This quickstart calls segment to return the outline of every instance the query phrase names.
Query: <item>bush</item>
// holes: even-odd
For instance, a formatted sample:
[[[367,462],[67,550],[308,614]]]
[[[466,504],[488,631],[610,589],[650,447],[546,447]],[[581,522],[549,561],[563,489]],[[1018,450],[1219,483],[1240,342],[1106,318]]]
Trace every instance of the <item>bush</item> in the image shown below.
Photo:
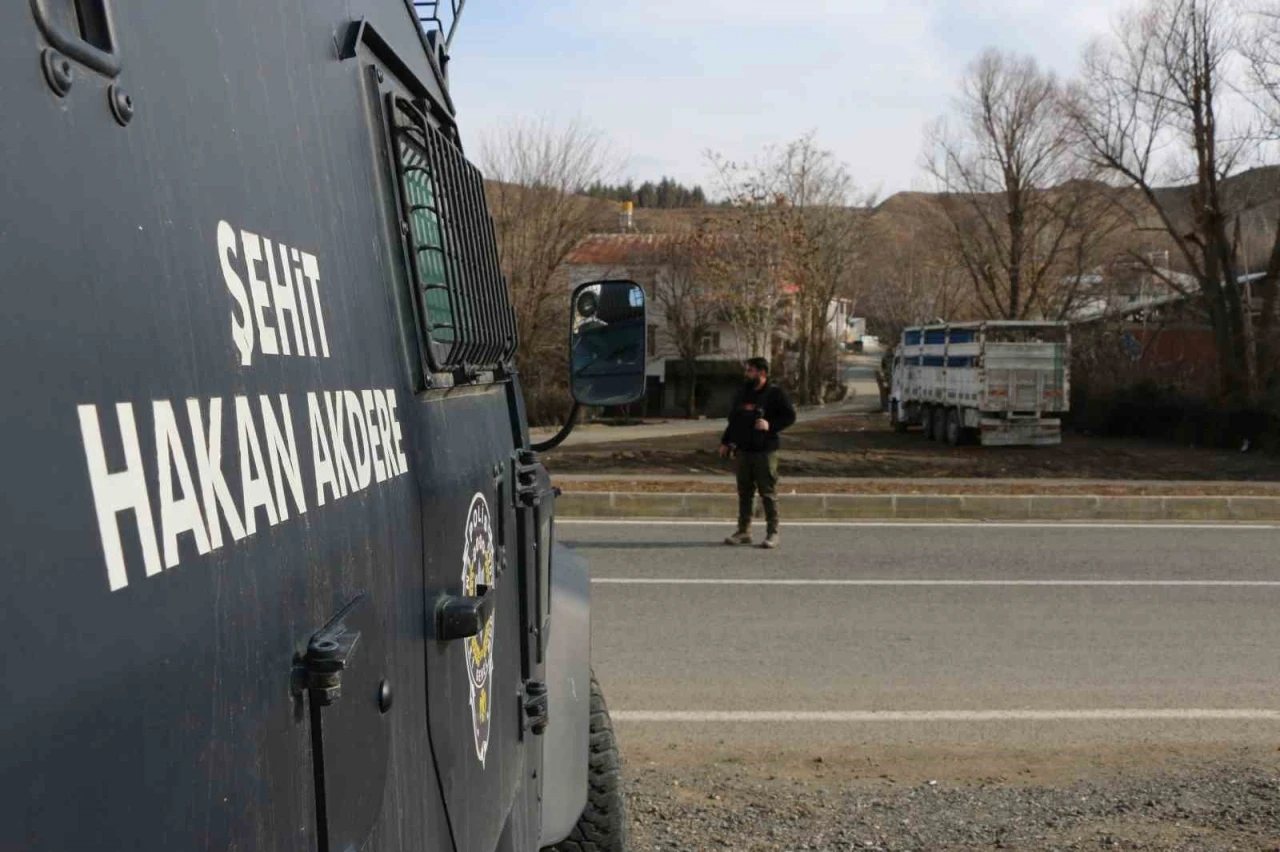
[[[1192,397],[1152,381],[1144,381],[1132,386],[1092,394],[1084,387],[1073,388],[1069,423],[1075,430],[1111,436],[1175,442],[1181,445],[1202,446],[1238,449],[1246,439],[1252,448],[1280,451],[1280,408],[1262,409],[1229,409],[1200,398]]]

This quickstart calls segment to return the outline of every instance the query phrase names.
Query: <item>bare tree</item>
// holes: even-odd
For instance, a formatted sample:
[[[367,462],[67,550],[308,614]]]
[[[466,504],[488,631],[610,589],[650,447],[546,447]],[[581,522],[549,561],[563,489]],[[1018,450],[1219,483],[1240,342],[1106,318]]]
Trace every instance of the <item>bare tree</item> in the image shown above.
[[[930,231],[924,226],[913,226],[897,238],[876,229],[870,253],[867,272],[861,287],[863,311],[866,317],[869,331],[891,348],[897,345],[905,328],[938,320],[963,319],[972,308],[971,284],[961,262],[948,245],[930,241]]]
[[[1250,11],[1245,20],[1247,36],[1243,50],[1249,67],[1248,78],[1253,96],[1252,100],[1262,118],[1260,141],[1264,146],[1280,143],[1280,2],[1270,0]],[[1253,288],[1263,296],[1257,340],[1257,363],[1261,366],[1259,382],[1263,391],[1280,383],[1280,367],[1275,366],[1280,360],[1280,210],[1277,210],[1272,246],[1262,279],[1253,284]]]
[[[716,176],[716,186],[729,205],[724,214],[708,223],[711,230],[709,272],[721,294],[725,316],[741,349],[737,354],[743,359],[756,356],[770,357],[778,315],[785,297],[784,284],[787,264],[782,200],[771,185],[764,168],[726,160],[708,151],[707,156]]]
[[[716,283],[709,236],[702,228],[692,234],[671,236],[662,241],[656,253],[656,266],[652,287],[652,301],[663,321],[662,336],[680,358],[688,383],[686,405],[688,417],[696,417],[696,386],[698,374],[698,361],[704,338],[714,330],[724,313],[724,299]]]
[[[1280,138],[1280,3],[1275,0],[1265,0],[1245,13],[1243,51],[1248,67],[1248,90],[1252,102],[1262,114],[1263,120],[1261,128],[1263,139],[1274,141]]]
[[[602,137],[573,123],[559,128],[546,123],[515,122],[483,140],[481,155],[503,271],[511,290],[520,342],[518,367],[521,371],[531,419],[546,421],[552,410],[567,409],[566,379],[564,373],[562,310],[568,296],[555,272],[582,238],[609,221],[609,204],[580,194],[581,189],[612,176],[615,166],[613,155]]]
[[[1168,286],[1202,299],[1215,335],[1222,392],[1231,405],[1250,406],[1257,400],[1259,369],[1249,306],[1245,304],[1229,207],[1221,184],[1240,166],[1246,151],[1246,136],[1232,132],[1224,104],[1231,93],[1231,65],[1241,45],[1237,18],[1224,0],[1148,0],[1138,12],[1122,19],[1114,37],[1093,46],[1087,53],[1082,77],[1068,98],[1074,132],[1085,156],[1119,183],[1138,192],[1169,239],[1180,262],[1191,273],[1189,282],[1139,257]],[[1191,184],[1187,209],[1179,211],[1161,203],[1156,182],[1180,165]]]
[[[1079,239],[1091,188],[1082,178],[1071,148],[1055,75],[1038,67],[1034,59],[987,50],[967,69],[956,104],[958,127],[942,118],[932,127],[926,140],[925,165],[942,194],[940,201],[948,223],[953,247],[972,283],[978,304],[987,318],[1024,319],[1037,312],[1066,310],[1063,282],[1070,282],[1071,258],[1087,248],[1089,241]]]
[[[826,385],[835,379],[837,342],[830,331],[838,299],[855,300],[859,267],[864,260],[866,225],[873,198],[860,195],[846,167],[836,159],[832,152],[818,148],[812,132],[785,146],[772,164],[780,196],[786,200],[784,208],[792,281],[794,288],[792,319],[797,358],[796,390],[802,403],[824,402]]]
[[[794,389],[801,403],[821,402],[835,364],[835,344],[830,329],[837,297],[854,298],[857,267],[863,246],[862,233],[869,199],[860,196],[846,167],[829,151],[819,148],[812,132],[780,148],[769,148],[755,164],[743,166],[710,155],[733,211],[721,224],[730,230],[731,238],[719,241],[728,316],[755,354],[770,354],[773,335],[784,332],[790,336],[795,355]]]

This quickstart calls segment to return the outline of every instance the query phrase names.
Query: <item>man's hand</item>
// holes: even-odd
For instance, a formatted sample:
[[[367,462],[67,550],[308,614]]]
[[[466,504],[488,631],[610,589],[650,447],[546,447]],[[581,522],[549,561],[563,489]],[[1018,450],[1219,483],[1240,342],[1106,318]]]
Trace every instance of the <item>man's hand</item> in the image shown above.
[[[719,454],[722,459],[728,458],[731,451],[730,445],[725,444],[721,444],[719,448]]]
[[[758,431],[769,431],[770,425],[768,421],[762,418],[755,421],[755,425],[754,428]]]

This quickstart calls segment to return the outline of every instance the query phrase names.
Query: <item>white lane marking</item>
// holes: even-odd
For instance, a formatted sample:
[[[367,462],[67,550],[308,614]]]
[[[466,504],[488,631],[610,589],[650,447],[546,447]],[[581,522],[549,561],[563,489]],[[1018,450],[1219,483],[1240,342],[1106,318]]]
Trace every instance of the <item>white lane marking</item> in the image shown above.
[[[784,523],[786,528],[940,528],[971,527],[1005,529],[1052,529],[1181,530],[1238,530],[1271,531],[1280,530],[1280,524],[1255,524],[1227,522],[1214,523],[1072,522],[988,522],[967,520],[945,521],[904,521],[797,521]],[[570,524],[608,526],[678,526],[719,527],[732,526],[733,521],[666,519],[612,519],[559,517],[555,520],[558,527]],[[603,545],[608,542],[592,542]]]
[[[1280,710],[1256,709],[1097,709],[1092,710],[862,711],[638,711],[616,710],[609,715],[616,722],[752,723],[767,722],[842,723],[911,722],[1017,722],[1139,721],[1280,721]]]
[[[858,579],[688,578],[660,578],[598,577],[591,580],[592,584],[614,585],[737,586],[809,586],[900,587],[966,586],[1093,587],[1280,587],[1280,581],[1262,580],[1038,580]]]

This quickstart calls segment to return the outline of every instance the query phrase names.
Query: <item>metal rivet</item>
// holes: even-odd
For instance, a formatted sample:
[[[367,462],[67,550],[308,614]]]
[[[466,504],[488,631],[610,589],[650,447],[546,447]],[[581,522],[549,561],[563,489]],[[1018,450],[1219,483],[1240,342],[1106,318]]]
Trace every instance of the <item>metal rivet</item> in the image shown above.
[[[46,49],[41,53],[42,66],[48,83],[55,93],[61,97],[69,93],[74,81],[74,69],[70,62],[59,53],[51,49]]]
[[[379,689],[379,703],[380,711],[385,714],[391,709],[394,699],[392,687],[389,681],[385,679],[381,681]]]
[[[127,126],[134,115],[134,105],[131,97],[113,83],[108,90],[108,99],[113,114],[117,122],[122,126]]]

